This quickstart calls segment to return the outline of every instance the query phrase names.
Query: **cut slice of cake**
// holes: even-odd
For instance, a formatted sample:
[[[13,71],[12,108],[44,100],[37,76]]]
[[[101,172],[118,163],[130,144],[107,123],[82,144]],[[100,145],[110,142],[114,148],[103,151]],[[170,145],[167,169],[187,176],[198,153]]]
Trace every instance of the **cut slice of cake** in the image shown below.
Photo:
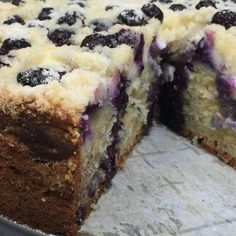
[[[235,12],[223,9],[234,9],[235,5],[231,0],[220,3],[209,1],[139,1],[56,0],[18,0],[11,3],[0,3],[0,73],[0,115],[1,119],[0,154],[1,179],[0,184],[0,214],[10,219],[48,233],[64,235],[74,235],[91,210],[92,205],[107,186],[119,167],[123,166],[128,155],[134,146],[148,130],[157,114],[161,122],[178,132],[189,137],[194,137],[221,157],[234,163],[236,157],[235,136],[235,68],[236,48],[232,45],[236,38],[235,27]]]

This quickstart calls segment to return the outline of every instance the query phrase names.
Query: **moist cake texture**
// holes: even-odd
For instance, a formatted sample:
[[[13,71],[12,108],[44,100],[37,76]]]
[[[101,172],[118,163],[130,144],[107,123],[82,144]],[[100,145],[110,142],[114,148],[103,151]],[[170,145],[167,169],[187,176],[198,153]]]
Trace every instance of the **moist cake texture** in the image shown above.
[[[64,235],[75,235],[100,195],[108,186],[117,169],[123,166],[128,155],[134,146],[150,128],[154,119],[158,120],[176,132],[194,140],[234,167],[236,163],[236,38],[236,3],[232,0],[219,1],[205,0],[151,0],[121,0],[117,1],[105,0],[15,0],[11,2],[0,2],[0,127],[0,164],[1,170],[0,193],[0,214],[12,220],[49,233]]]

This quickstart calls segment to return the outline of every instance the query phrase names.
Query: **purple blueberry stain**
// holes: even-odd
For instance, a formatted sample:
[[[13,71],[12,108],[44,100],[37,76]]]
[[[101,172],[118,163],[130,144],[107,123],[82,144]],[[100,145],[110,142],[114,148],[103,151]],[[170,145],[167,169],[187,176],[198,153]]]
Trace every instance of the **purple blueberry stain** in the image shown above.
[[[80,128],[82,135],[83,142],[86,143],[88,139],[89,140],[91,136],[91,130],[89,122],[89,116],[86,114],[85,114],[81,116],[80,123]]]
[[[212,50],[214,47],[214,43],[215,33],[211,31],[207,31],[209,32],[206,32],[204,37],[196,44],[195,55],[194,53],[194,58],[195,60],[199,59],[204,61],[203,62],[207,64],[211,67],[213,66],[213,63],[211,58]]]
[[[116,109],[118,113],[120,119],[120,117],[121,117],[125,114],[127,106],[129,99],[129,98],[126,92],[128,85],[129,87],[129,82],[124,75],[121,75],[121,78],[117,88],[116,98],[115,96],[112,100],[112,103]]]
[[[127,89],[130,83],[127,79],[126,75],[122,74],[121,73],[117,90],[116,95],[111,101],[113,105],[117,112],[116,117],[116,121],[113,126],[112,129],[111,134],[112,140],[111,144],[107,147],[107,158],[102,161],[100,165],[101,168],[109,178],[111,178],[115,175],[116,171],[116,157],[118,150],[118,144],[120,141],[119,132],[122,128],[123,124],[121,120],[125,113],[129,102],[129,97],[127,93]]]
[[[143,55],[144,51],[144,44],[145,46],[144,36],[145,35],[141,34],[139,43],[137,47],[135,48],[134,59],[135,62],[138,68],[139,73],[141,73],[144,69]]]
[[[80,120],[80,129],[79,127],[80,132],[82,135],[83,142],[85,143],[92,138],[92,133],[90,125],[90,117],[91,117],[93,112],[94,112],[98,109],[100,105],[98,104],[89,104],[85,110],[82,114]]]
[[[235,128],[234,123],[235,125],[236,117],[236,103],[234,95],[235,94],[236,86],[236,77],[234,76],[229,76],[224,74],[218,73],[216,80],[217,94],[217,98],[220,104],[221,118],[221,122],[225,125],[231,128]],[[215,125],[219,124],[219,116],[218,119],[214,119],[214,123]]]
[[[226,101],[229,100],[229,101],[233,99],[233,96],[236,89],[236,77],[230,76],[232,77],[228,76],[221,74],[221,75],[219,74],[216,79],[216,82],[219,99]]]
[[[119,92],[118,88],[117,90],[118,85],[120,82],[120,76],[119,74],[115,76],[114,76],[112,80],[111,86],[108,89],[108,95],[109,101],[111,101],[116,97],[118,96]]]

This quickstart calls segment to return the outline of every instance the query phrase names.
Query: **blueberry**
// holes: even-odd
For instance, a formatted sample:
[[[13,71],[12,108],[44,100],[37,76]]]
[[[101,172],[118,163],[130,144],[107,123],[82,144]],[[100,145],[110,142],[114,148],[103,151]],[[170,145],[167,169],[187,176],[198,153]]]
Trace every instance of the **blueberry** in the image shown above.
[[[16,50],[24,48],[31,47],[30,43],[28,43],[25,39],[21,38],[22,39],[8,39],[4,40],[0,49],[0,55],[4,55],[8,54],[11,50]]]
[[[103,162],[100,163],[100,167],[108,176],[114,169],[114,163],[112,163],[112,160],[108,158],[101,161]],[[114,151],[113,149],[112,151]]]
[[[214,2],[210,0],[200,0],[199,3],[194,7],[197,9],[199,9],[205,7],[211,7],[209,6],[216,8],[215,2]]]
[[[183,5],[181,4],[173,4],[168,8],[174,11],[181,11],[187,8]]]
[[[109,37],[112,43],[113,47],[115,47],[119,45],[124,44],[131,46],[132,48],[136,48],[139,42],[140,38],[140,36],[136,33],[135,32],[130,30],[123,29],[119,31],[119,32],[112,35],[109,35]]]
[[[115,7],[113,5],[109,5],[105,7],[105,10],[108,11],[113,9]]]
[[[45,27],[40,20],[33,20],[29,22],[28,27],[30,28],[37,27],[41,28],[45,28]]]
[[[236,12],[228,10],[223,10],[221,11],[220,11],[216,13],[215,14],[212,19],[211,23],[218,24],[223,26],[227,29],[233,26],[236,26]]]
[[[80,224],[85,220],[87,215],[88,215],[88,211],[87,207],[83,206],[80,206],[79,210],[76,212],[76,219],[77,217],[76,221],[79,225]]]
[[[110,27],[112,23],[105,21],[107,20],[101,19],[97,19],[95,20],[90,23],[90,27],[93,28],[94,32],[96,32],[107,31]]]
[[[24,25],[25,23],[23,19],[18,15],[14,15],[10,17],[5,21],[2,23],[5,24],[10,25],[14,23],[18,23]]]
[[[173,1],[171,0],[158,0],[160,3],[166,3],[164,4],[170,3]],[[157,1],[157,0],[156,0],[152,0],[151,3],[156,2],[157,2]]]
[[[58,72],[54,70],[45,68],[31,68],[19,73],[17,76],[17,82],[23,86],[29,85],[27,86],[34,87],[43,84],[47,84],[55,80],[58,81],[62,80],[61,79],[61,74]]]
[[[66,13],[63,17],[59,18],[58,22],[57,22],[59,25],[64,24],[66,24],[70,26],[74,25],[76,22],[78,17],[76,13],[76,12],[71,13],[73,14],[69,13]]]
[[[12,4],[18,6],[19,6],[21,2],[24,2],[21,0],[12,0]]]
[[[102,34],[95,33],[91,35],[85,37],[81,44],[81,47],[87,47],[91,49],[93,49],[97,46],[104,46],[113,47],[112,43],[109,37],[109,36],[102,35]]]
[[[137,12],[138,11],[132,10],[125,10],[123,11],[119,14],[118,19],[120,22],[129,26],[141,26],[146,24],[147,23],[145,17]]]
[[[10,65],[0,60],[0,68],[4,67],[5,66],[9,67]]]
[[[85,4],[83,2],[79,2],[78,5],[83,8],[85,7]]]
[[[75,4],[80,6],[82,8],[86,7],[85,6],[85,4],[86,0],[70,0],[69,6],[70,5]]]
[[[46,7],[48,8],[43,8],[39,14],[38,17],[38,19],[42,21],[45,20],[50,20],[51,19],[50,15],[54,9],[50,7]]]
[[[144,5],[143,5],[141,9],[144,13],[145,14],[149,17],[151,18],[155,17],[156,18],[162,22],[164,17],[163,13],[160,8],[155,5],[156,4],[149,3]]]
[[[71,37],[74,33],[75,32],[64,29],[57,29],[53,31],[48,33],[48,39],[53,42],[56,46],[68,45],[68,46],[72,44],[70,39]]]

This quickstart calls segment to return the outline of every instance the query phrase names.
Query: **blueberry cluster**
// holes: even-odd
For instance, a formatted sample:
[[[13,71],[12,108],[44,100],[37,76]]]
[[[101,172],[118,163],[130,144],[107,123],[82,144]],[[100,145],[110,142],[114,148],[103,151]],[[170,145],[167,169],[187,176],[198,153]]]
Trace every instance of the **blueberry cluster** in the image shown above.
[[[147,20],[151,18],[155,18],[161,21],[162,22],[164,17],[163,13],[159,7],[152,3],[148,3],[143,5],[140,12],[137,10],[129,9],[131,10],[125,10],[121,12],[118,16],[119,23],[128,25],[129,26],[142,26],[146,24],[147,24]]]
[[[81,44],[81,47],[88,47],[89,49],[93,49],[97,46],[106,46],[112,48],[114,48],[118,46],[119,45],[124,44],[134,47],[138,44],[139,40],[139,35],[136,33],[130,30],[127,30],[123,29],[117,33],[108,35],[104,35],[97,33],[95,33],[85,37]]]

